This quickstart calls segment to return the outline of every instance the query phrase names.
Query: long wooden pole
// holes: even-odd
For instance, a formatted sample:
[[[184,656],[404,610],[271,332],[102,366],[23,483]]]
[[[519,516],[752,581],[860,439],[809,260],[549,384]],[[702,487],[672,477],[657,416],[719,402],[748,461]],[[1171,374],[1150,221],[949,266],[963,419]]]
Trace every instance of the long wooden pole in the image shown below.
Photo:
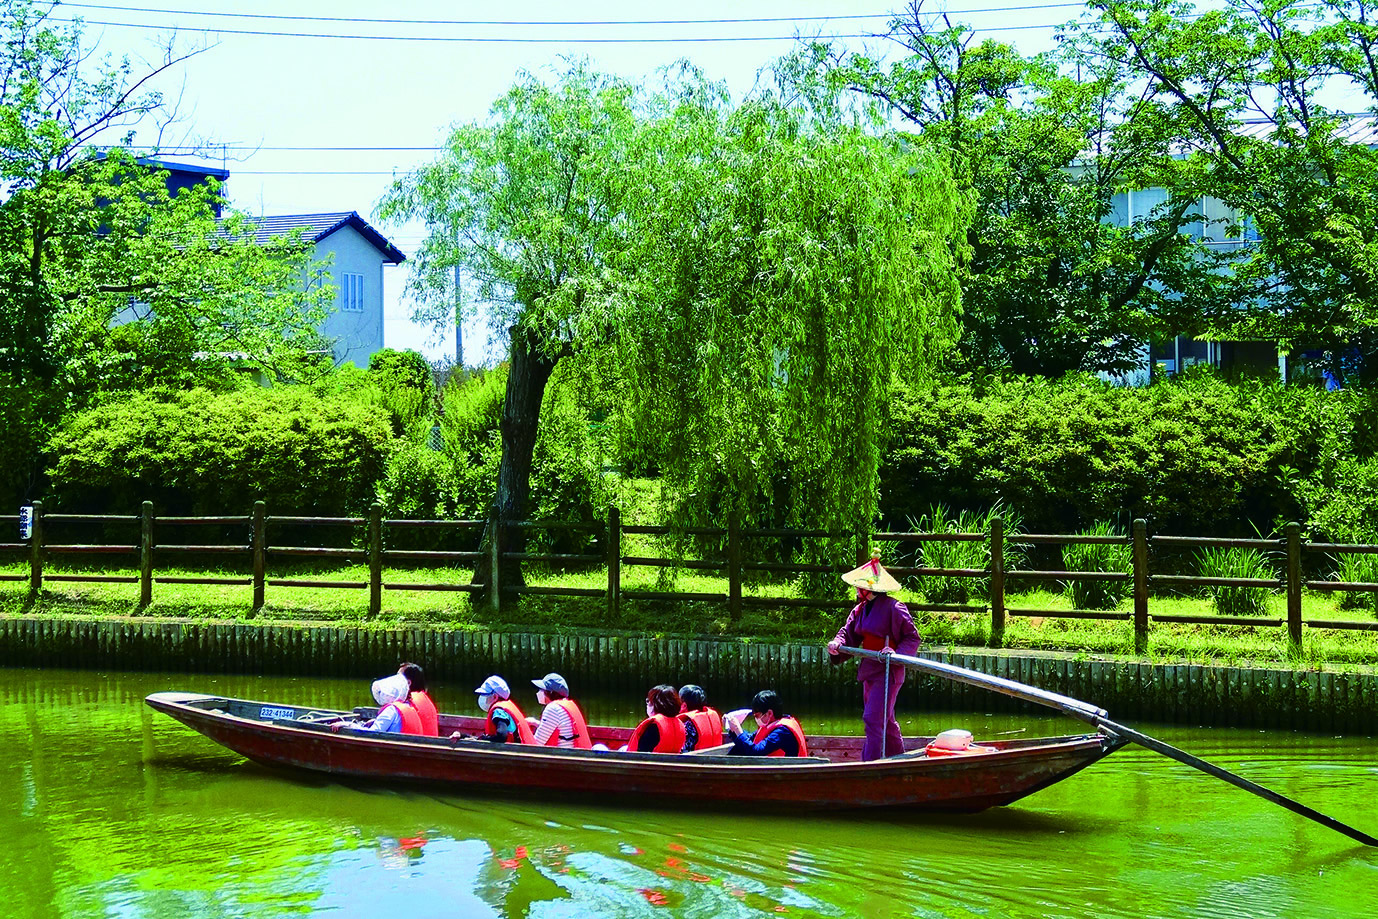
[[[1152,737],[1110,720],[1106,711],[1084,702],[1014,681],[945,663],[899,654],[890,654],[889,659],[910,669],[930,673],[1059,710],[1168,757],[1218,778],[1369,846],[1378,846],[1378,839],[1287,797]],[[844,646],[840,650],[851,655],[881,660],[888,656],[876,651]]]

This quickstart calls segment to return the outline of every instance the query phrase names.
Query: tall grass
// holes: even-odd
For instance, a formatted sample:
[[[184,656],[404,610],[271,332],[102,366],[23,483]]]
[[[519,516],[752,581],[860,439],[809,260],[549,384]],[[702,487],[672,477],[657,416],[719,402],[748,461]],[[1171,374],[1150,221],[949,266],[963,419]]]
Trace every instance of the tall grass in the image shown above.
[[[1198,553],[1198,569],[1201,577],[1271,579],[1277,577],[1262,552],[1254,549],[1230,548],[1208,548]],[[1213,602],[1216,612],[1223,616],[1262,616],[1268,613],[1269,588],[1258,586],[1208,586],[1204,592]]]
[[[1098,544],[1068,544],[1061,547],[1065,570],[1132,573],[1132,562],[1128,545]],[[1113,581],[1070,579],[1064,583],[1064,592],[1076,609],[1101,610],[1115,609],[1132,590],[1131,580]],[[1108,521],[1098,522],[1076,534],[1080,536],[1125,536]]]
[[[1335,580],[1352,583],[1378,583],[1378,555],[1346,553],[1339,557]],[[1370,609],[1378,613],[1378,594],[1355,591],[1336,591],[1336,604],[1338,608],[1348,610]]]
[[[945,506],[938,504],[917,521],[910,521],[910,528],[916,532],[939,533],[989,533],[995,517],[1004,517],[1007,538],[1019,532],[1020,520],[998,504],[983,513],[965,510],[953,515]],[[929,568],[963,568],[989,570],[990,556],[989,540],[982,541],[924,542],[916,553],[916,563]],[[974,599],[986,599],[989,595],[990,578],[986,575],[981,577],[963,576],[925,576],[920,579],[921,588],[927,601],[934,604],[965,604]],[[1012,546],[1005,546],[1005,564],[1009,568],[1018,564],[1013,557]]]

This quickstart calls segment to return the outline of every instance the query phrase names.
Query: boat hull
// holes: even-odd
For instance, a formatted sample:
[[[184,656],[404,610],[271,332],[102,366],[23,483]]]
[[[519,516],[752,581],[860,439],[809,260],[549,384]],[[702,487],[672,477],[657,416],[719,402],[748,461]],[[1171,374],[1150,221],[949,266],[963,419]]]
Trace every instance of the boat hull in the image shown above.
[[[331,712],[197,694],[168,692],[149,695],[147,704],[233,751],[264,765],[302,769],[342,778],[557,795],[579,793],[693,806],[715,805],[752,809],[792,809],[880,808],[922,811],[975,811],[1012,802],[1070,776],[1118,748],[1124,742],[1106,733],[990,743],[993,752],[929,758],[921,752],[926,738],[907,739],[905,755],[873,762],[857,762],[860,738],[810,737],[810,747],[825,756],[802,759],[586,751],[339,731],[334,734],[317,721]],[[442,733],[481,730],[481,719],[445,715],[441,719]],[[614,746],[627,740],[628,728],[591,727],[594,739]]]

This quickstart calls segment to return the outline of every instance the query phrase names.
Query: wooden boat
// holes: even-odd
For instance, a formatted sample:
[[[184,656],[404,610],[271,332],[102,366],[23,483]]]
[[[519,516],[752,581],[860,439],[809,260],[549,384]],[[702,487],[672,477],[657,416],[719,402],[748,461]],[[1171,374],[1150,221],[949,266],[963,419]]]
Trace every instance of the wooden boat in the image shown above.
[[[929,757],[924,749],[932,737],[907,738],[903,754],[872,762],[860,762],[861,737],[809,736],[809,758],[726,756],[726,745],[688,754],[614,753],[630,737],[630,728],[590,726],[591,737],[615,751],[576,750],[447,739],[452,732],[480,733],[484,722],[476,717],[441,715],[439,738],[329,730],[328,720],[372,715],[371,708],[343,712],[180,692],[160,692],[146,697],[147,704],[241,755],[267,766],[292,767],[349,779],[555,794],[580,793],[696,806],[711,805],[765,809],[887,808],[914,811],[975,811],[1011,803],[1070,776],[1119,748],[1126,741],[1110,731],[1039,739],[981,741],[984,752]]]

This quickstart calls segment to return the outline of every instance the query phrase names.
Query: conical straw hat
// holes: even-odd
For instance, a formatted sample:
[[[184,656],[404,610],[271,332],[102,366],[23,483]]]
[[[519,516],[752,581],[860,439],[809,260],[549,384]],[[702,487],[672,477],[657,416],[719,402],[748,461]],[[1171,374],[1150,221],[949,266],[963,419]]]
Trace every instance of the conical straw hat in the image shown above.
[[[889,593],[899,590],[901,585],[879,562],[879,556],[874,556],[871,560],[856,568],[842,575],[844,582],[851,586],[865,589],[874,593]]]

